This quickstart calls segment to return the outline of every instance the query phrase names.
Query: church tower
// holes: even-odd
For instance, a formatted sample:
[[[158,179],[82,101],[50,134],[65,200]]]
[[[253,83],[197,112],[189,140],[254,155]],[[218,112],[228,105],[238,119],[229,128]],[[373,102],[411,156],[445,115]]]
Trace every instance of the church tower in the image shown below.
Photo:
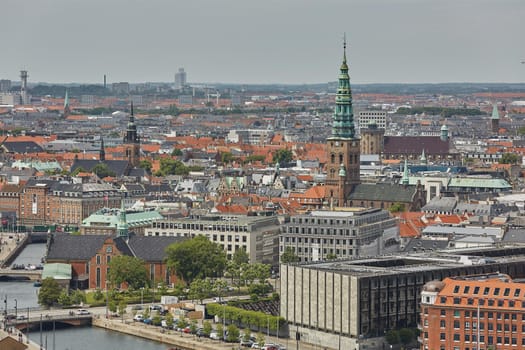
[[[99,160],[102,162],[106,161],[105,160],[105,151],[104,140],[101,136],[101,143],[99,153]]]
[[[133,103],[131,103],[131,111],[128,122],[127,127],[126,133],[124,137],[124,146],[126,157],[132,167],[138,167],[140,159],[140,141],[137,133],[137,129],[134,118]]]
[[[496,103],[494,103],[491,118],[491,130],[492,132],[497,134],[499,131],[499,115],[498,108]]]
[[[345,206],[349,194],[355,186],[360,183],[360,141],[355,134],[355,130],[350,81],[346,56],[346,38],[344,41],[344,53],[339,75],[335,109],[332,119],[332,131],[331,135],[327,140],[327,171],[325,199],[328,205],[333,206]]]

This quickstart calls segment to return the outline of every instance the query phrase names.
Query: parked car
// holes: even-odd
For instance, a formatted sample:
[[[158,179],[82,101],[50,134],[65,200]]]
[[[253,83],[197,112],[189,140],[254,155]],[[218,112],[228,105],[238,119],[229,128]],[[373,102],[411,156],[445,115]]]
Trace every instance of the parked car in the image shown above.
[[[217,340],[221,340],[221,338],[217,332],[216,331],[212,331],[210,334],[210,339]]]
[[[143,321],[144,325],[145,324],[151,325],[152,323],[152,319],[150,318],[145,318]]]
[[[144,320],[144,316],[141,314],[136,314],[133,319],[134,321],[141,322]]]
[[[88,310],[84,309],[79,309],[76,311],[76,315],[88,315],[91,313]]]
[[[244,347],[249,347],[250,349],[253,345],[254,343],[255,342],[250,339],[246,341],[247,340],[244,340],[241,336],[240,345]]]
[[[191,332],[191,328],[188,326],[184,328],[183,331],[185,333],[190,334]]]
[[[161,305],[150,305],[149,307],[150,311],[162,311],[163,309]]]
[[[17,315],[16,319],[19,320],[26,320],[27,318],[27,316],[22,314],[18,315]]]

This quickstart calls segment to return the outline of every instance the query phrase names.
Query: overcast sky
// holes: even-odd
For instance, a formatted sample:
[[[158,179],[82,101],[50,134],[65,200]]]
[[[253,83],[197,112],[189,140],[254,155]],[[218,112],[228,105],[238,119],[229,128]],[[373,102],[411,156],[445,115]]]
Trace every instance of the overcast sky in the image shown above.
[[[30,81],[103,83],[103,75],[107,74],[108,83],[119,82],[173,81],[175,73],[179,67],[185,67],[189,82],[260,83],[323,83],[336,80],[341,59],[343,32],[347,35],[351,79],[353,83],[525,82],[525,64],[519,64],[525,57],[525,0],[112,0],[1,0],[0,32],[2,36],[0,51],[0,78],[17,80],[21,68],[29,71]]]

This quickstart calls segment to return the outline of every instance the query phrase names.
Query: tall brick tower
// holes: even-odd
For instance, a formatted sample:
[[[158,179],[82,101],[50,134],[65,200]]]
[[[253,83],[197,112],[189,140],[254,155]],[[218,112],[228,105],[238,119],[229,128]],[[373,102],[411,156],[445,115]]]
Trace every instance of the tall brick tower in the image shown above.
[[[355,134],[355,129],[352,102],[352,97],[346,57],[346,40],[345,38],[343,61],[340,68],[339,80],[336,96],[336,101],[335,110],[332,119],[332,131],[331,135],[327,140],[327,171],[325,199],[328,205],[333,206],[345,206],[349,194],[355,185],[359,184],[360,180],[360,141]]]

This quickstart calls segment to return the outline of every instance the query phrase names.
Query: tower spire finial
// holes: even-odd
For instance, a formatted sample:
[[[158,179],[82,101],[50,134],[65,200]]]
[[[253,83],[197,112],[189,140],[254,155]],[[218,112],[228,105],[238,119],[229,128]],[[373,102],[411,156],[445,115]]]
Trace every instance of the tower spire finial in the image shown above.
[[[343,41],[343,45],[344,51],[343,60],[346,64],[346,32],[344,34]]]
[[[133,101],[131,101],[131,114],[133,117],[134,114]]]

